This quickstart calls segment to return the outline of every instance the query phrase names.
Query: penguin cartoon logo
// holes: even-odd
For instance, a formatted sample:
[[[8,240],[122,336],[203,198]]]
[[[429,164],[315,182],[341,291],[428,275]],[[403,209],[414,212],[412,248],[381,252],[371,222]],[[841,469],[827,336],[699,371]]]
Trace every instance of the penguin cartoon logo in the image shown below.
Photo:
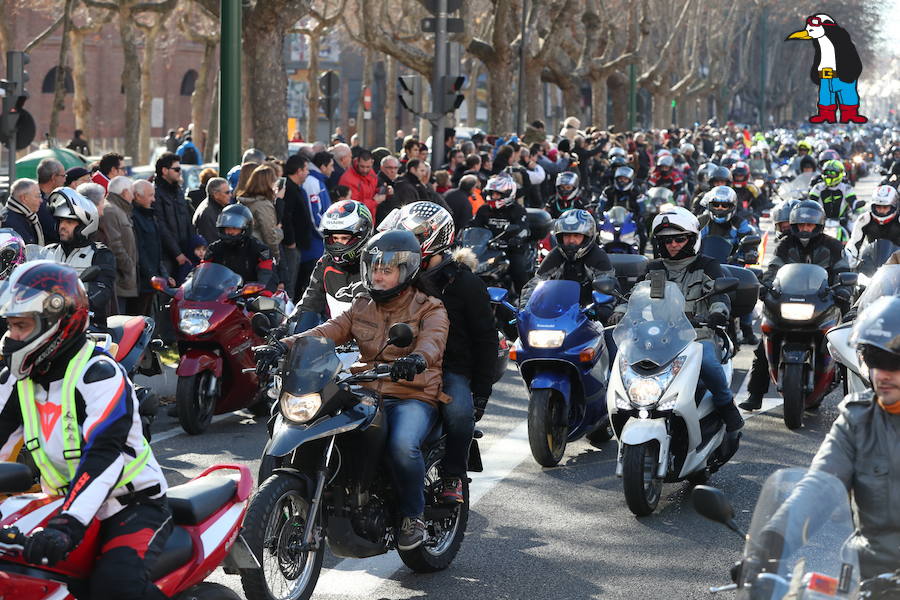
[[[815,49],[814,58],[809,72],[813,83],[819,87],[817,108],[819,112],[808,119],[812,123],[837,123],[837,109],[840,108],[840,123],[866,123],[869,119],[859,114],[859,97],[857,91],[857,81],[862,71],[861,60],[848,32],[837,24],[831,16],[821,13],[806,18],[806,28],[790,34],[785,41],[794,40],[812,40]]]

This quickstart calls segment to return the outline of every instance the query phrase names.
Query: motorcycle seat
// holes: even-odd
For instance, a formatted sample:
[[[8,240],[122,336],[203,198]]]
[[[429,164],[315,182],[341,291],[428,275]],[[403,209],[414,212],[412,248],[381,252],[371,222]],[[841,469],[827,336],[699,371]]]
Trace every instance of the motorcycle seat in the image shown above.
[[[156,581],[165,576],[172,573],[191,559],[193,555],[193,545],[191,537],[185,529],[176,525],[173,530],[160,554],[150,569],[150,577],[151,581]]]
[[[114,357],[117,361],[121,361],[134,346],[145,329],[146,322],[144,318],[140,316],[118,315],[107,317],[107,328],[113,341],[117,346],[116,352]]]
[[[196,525],[204,521],[234,497],[237,489],[237,481],[235,477],[207,476],[168,489],[167,495],[175,523],[185,525]]]

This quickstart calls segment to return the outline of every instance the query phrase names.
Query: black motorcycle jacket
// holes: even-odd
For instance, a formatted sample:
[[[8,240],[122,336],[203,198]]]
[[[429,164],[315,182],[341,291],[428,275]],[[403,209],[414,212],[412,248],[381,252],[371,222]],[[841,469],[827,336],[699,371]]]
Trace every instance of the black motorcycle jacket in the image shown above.
[[[326,253],[318,261],[311,276],[309,284],[305,291],[292,316],[305,312],[311,312],[317,314],[327,313],[332,319],[349,308],[355,296],[364,290],[360,275],[359,263],[336,263],[331,255]]]
[[[564,212],[571,209],[587,209],[588,202],[579,195],[567,200],[560,199],[558,195],[553,195],[549,201],[546,209],[553,219],[557,219]]]
[[[581,286],[580,303],[584,307],[592,302],[593,282],[596,278],[608,276],[615,277],[615,272],[607,254],[602,248],[595,244],[593,248],[583,257],[575,261],[568,260],[565,255],[559,247],[554,248],[542,262],[536,274],[523,288],[520,299],[520,309],[525,307],[535,289],[540,282],[550,280],[568,280],[577,282]],[[613,304],[598,306],[598,316],[604,323],[613,310]]]
[[[223,239],[218,240],[210,244],[202,262],[212,262],[221,264],[239,275],[244,283],[255,282],[264,284],[267,290],[274,292],[277,284],[273,269],[273,261],[269,248],[256,238],[247,236],[237,244],[231,243]]]
[[[498,359],[498,340],[490,298],[484,282],[472,272],[469,266],[456,259],[465,260],[472,250],[463,249],[455,251],[453,259],[446,255],[439,265],[421,272],[416,285],[420,290],[443,301],[450,323],[442,365],[442,370],[464,375],[470,378],[470,385],[473,396],[486,398],[491,394],[496,363]]]
[[[789,264],[800,263],[815,264],[824,268],[829,273],[829,280],[832,285],[836,283],[838,274],[852,270],[844,254],[843,245],[837,240],[823,234],[816,236],[805,245],[794,234],[789,234],[778,242],[772,259],[762,279],[762,284],[771,285],[780,267]],[[847,298],[852,294],[852,288],[847,288]]]
[[[481,206],[470,224],[473,227],[480,227],[489,229],[497,240],[508,244],[508,252],[523,252],[529,238],[529,229],[526,209],[518,203],[513,203],[507,206],[497,209],[492,208],[487,204]]]
[[[608,185],[603,190],[601,194],[601,199],[603,203],[602,208],[604,212],[611,210],[614,206],[623,206],[635,216],[635,218],[641,214],[642,210],[639,200],[642,194],[635,186],[626,191],[619,190],[613,185]]]

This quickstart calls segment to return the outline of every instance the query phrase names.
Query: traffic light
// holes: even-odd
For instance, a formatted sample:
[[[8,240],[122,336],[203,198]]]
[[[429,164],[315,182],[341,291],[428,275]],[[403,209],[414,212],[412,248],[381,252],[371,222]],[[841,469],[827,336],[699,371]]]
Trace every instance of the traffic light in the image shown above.
[[[321,93],[319,101],[326,116],[329,120],[333,118],[334,113],[340,103],[340,77],[334,70],[329,70],[322,74],[319,79],[319,89]]]
[[[0,140],[14,144],[20,149],[30,143],[30,139],[23,144],[23,136],[16,133],[20,126],[20,120],[28,120],[31,116],[23,109],[29,94],[25,87],[30,77],[24,67],[31,61],[27,53],[19,51],[8,51],[7,56],[7,78],[0,81],[0,86],[4,93],[2,107],[2,115],[0,115]]]
[[[411,112],[415,113],[416,99],[416,90],[419,86],[419,76],[415,75],[403,76],[398,77],[400,88],[399,100],[403,108]]]
[[[445,97],[444,98],[443,106],[444,112],[454,112],[461,106],[465,98],[464,94],[460,93],[465,83],[465,76],[444,76],[443,87]]]

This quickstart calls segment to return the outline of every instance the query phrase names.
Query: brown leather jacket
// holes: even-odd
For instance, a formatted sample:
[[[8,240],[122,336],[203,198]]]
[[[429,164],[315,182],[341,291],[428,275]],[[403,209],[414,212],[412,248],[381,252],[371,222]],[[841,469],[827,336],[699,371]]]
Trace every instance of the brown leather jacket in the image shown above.
[[[414,380],[393,382],[389,378],[361,384],[385,396],[404,399],[416,399],[433,404],[450,402],[450,397],[442,391],[442,371],[441,367],[449,326],[449,319],[442,302],[413,288],[409,288],[399,296],[384,304],[377,304],[367,295],[357,295],[349,309],[340,315],[317,327],[303,333],[282,339],[289,347],[297,337],[309,335],[330,338],[337,346],[356,339],[361,356],[359,362],[365,365],[352,370],[356,372],[374,368],[373,359],[385,344],[390,326],[398,322],[407,323],[413,329],[414,343],[408,348],[386,347],[378,362],[389,362],[412,353],[421,354],[425,359],[427,366],[424,372],[416,376]]]
[[[900,264],[900,249],[892,254],[886,262],[885,264]]]

